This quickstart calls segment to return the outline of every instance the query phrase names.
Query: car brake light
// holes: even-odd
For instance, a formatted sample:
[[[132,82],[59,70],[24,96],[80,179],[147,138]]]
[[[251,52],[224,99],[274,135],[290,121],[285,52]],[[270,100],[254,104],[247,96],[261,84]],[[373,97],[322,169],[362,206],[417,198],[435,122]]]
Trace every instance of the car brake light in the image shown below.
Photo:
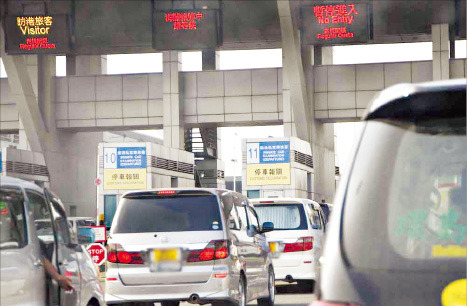
[[[218,273],[213,276],[216,278],[225,278],[227,277],[227,273]]]
[[[112,263],[129,264],[143,264],[143,260],[140,252],[130,252],[124,251],[121,245],[119,244],[109,244],[108,247],[109,249],[107,257],[107,260]]]
[[[119,263],[129,264],[131,261],[131,255],[127,252],[123,251],[119,251],[118,253],[117,251],[117,258]]]
[[[108,281],[117,281],[117,278],[113,277],[110,277],[105,279]]]
[[[204,261],[208,261],[214,259],[214,253],[215,253],[214,249],[210,248],[206,248],[201,252],[199,256],[199,260]]]
[[[109,252],[108,253],[107,260],[112,263],[116,263],[117,261],[117,253],[113,251]]]
[[[276,202],[272,201],[261,201],[258,203],[265,204],[273,204]]]
[[[285,244],[283,252],[285,253],[290,252],[296,252],[307,251],[313,249],[313,237],[301,237],[294,243],[289,243]]]
[[[162,191],[158,191],[157,194],[160,195],[173,195],[175,194],[175,190],[160,190]]]
[[[228,252],[227,248],[223,247],[218,249],[217,249],[215,253],[215,258],[218,259],[223,259],[227,257],[228,256]]]
[[[191,250],[188,254],[187,262],[191,262],[208,261],[216,259],[223,259],[229,257],[229,244],[228,240],[213,240],[202,250]]]

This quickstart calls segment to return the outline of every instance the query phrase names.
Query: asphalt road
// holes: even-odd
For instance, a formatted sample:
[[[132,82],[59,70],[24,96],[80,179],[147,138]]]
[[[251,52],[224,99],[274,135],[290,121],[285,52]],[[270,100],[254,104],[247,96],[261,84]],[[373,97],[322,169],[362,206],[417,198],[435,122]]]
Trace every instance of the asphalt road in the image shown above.
[[[310,303],[315,299],[314,295],[306,290],[302,289],[295,285],[279,285],[278,287],[275,304],[277,306],[306,306]],[[181,303],[180,306],[194,306],[188,303]],[[256,301],[248,304],[249,305],[257,305]],[[159,306],[161,304],[157,303],[155,305]]]

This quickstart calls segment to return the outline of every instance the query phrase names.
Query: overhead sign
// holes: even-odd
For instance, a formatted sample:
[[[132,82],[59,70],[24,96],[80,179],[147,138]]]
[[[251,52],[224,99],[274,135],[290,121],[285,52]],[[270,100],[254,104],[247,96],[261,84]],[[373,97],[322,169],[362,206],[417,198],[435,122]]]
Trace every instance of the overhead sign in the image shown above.
[[[247,165],[247,186],[273,185],[291,185],[290,167],[290,163],[280,163],[278,164],[251,164]]]
[[[104,190],[114,190],[123,189],[130,190],[145,189],[147,184],[147,178],[147,160],[146,147],[115,147],[113,148],[104,148],[103,154],[104,164]]]
[[[280,163],[290,163],[290,141],[280,141],[278,142],[263,142],[247,143],[247,164]]]
[[[247,186],[274,185],[291,185],[290,166],[290,141],[272,141],[270,142],[247,142]]]
[[[157,50],[180,50],[203,49],[216,49],[218,44],[218,10],[184,10],[182,11],[155,11],[154,16],[154,26],[153,47]]]
[[[325,3],[317,5],[302,7],[303,15],[304,40],[306,44],[320,45],[321,44],[335,44],[358,43],[367,42],[369,39],[368,35],[369,31],[368,12],[368,5],[365,3],[340,3],[336,4]]]
[[[5,18],[6,42],[5,48],[7,53],[12,54],[63,54],[70,51],[70,36],[67,15],[19,15],[11,16],[7,15]]]
[[[102,244],[98,243],[94,243],[87,246],[86,248],[91,258],[95,264],[99,266],[103,264],[106,260],[107,256],[107,253],[106,249]]]

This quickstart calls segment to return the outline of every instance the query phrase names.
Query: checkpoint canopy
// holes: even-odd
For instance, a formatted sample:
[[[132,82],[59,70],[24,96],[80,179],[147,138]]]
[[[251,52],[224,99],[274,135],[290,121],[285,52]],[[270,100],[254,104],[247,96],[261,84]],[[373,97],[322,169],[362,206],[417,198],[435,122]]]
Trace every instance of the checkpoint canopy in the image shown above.
[[[310,197],[313,191],[312,186],[313,174],[311,148],[309,143],[294,137],[288,138],[245,139],[242,143],[243,164],[242,175],[242,189],[249,198],[266,197]]]
[[[97,216],[104,215],[105,226],[110,226],[118,201],[124,193],[134,190],[139,190],[159,188],[184,187],[195,187],[194,174],[194,153],[167,147],[160,144],[148,142],[128,142],[126,143],[101,143],[98,147],[98,161],[97,178],[101,183],[96,185],[97,191]]]

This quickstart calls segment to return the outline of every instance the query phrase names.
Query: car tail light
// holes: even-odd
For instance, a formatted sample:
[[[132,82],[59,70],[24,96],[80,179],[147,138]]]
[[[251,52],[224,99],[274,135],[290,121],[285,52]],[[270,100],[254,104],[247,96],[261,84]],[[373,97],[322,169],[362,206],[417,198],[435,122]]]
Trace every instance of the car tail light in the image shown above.
[[[216,259],[223,259],[229,257],[229,244],[228,240],[213,240],[202,250],[191,250],[188,255],[187,262],[193,262],[208,261]]]
[[[107,257],[107,260],[112,263],[129,264],[143,264],[143,260],[140,252],[128,252],[124,250],[120,244],[109,244],[109,249]]]
[[[215,253],[215,258],[218,259],[223,259],[227,257],[228,257],[228,252],[227,248],[223,247],[222,247],[218,249],[217,249]]]
[[[311,306],[359,306],[359,304],[351,303],[337,303],[333,302],[319,301],[315,301],[308,305]]]
[[[162,191],[158,191],[157,194],[160,195],[174,195],[176,193],[175,190],[160,190]]]
[[[117,252],[113,251],[109,252],[108,251],[107,260],[112,263],[116,263],[117,261]]]
[[[208,261],[214,259],[214,253],[215,253],[214,249],[210,248],[206,248],[200,253],[199,258],[199,260],[202,261]]]
[[[294,243],[285,243],[284,248],[283,252],[285,253],[290,252],[296,252],[307,251],[313,249],[313,237],[301,237]]]

